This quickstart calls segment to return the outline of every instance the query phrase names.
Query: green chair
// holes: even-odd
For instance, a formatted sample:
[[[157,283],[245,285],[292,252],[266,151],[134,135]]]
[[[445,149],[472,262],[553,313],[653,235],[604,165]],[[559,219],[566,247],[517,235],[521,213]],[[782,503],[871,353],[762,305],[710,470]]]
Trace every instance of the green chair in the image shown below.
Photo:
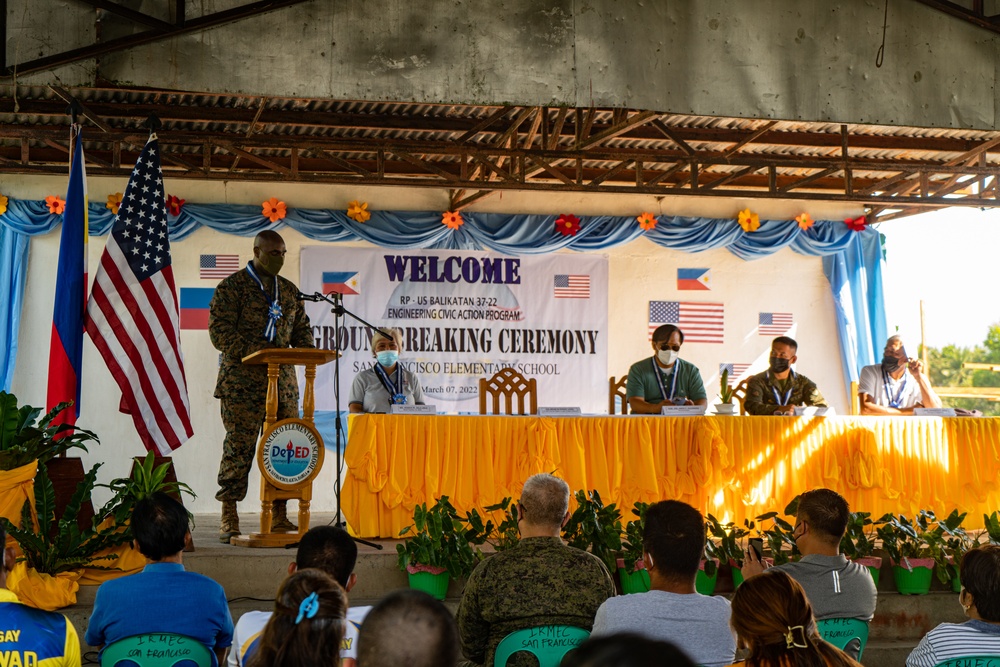
[[[994,655],[978,655],[951,659],[937,664],[936,667],[1000,667],[1000,656]]]
[[[182,635],[162,633],[150,633],[125,638],[108,645],[102,652],[100,662],[101,667],[113,667],[123,662],[130,662],[142,667],[173,667],[183,662],[192,663],[200,667],[212,667],[213,659],[210,650],[199,641]]]
[[[851,618],[835,618],[816,621],[818,632],[824,640],[842,650],[846,647],[851,640],[857,638],[860,642],[857,660],[860,662],[869,634],[869,626],[867,622]]]
[[[507,661],[513,654],[524,651],[533,654],[539,662],[539,667],[557,667],[566,653],[575,648],[589,637],[590,632],[579,627],[559,625],[547,625],[515,631],[507,635],[497,646],[494,657],[493,667],[506,667]]]

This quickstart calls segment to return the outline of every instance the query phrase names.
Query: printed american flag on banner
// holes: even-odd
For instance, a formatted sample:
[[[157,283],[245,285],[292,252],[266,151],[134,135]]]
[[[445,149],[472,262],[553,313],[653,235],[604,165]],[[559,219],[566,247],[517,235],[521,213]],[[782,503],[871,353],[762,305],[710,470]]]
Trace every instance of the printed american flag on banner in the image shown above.
[[[764,312],[759,313],[758,326],[759,335],[775,336],[787,333],[793,323],[793,316],[791,313]]]
[[[575,298],[590,299],[590,275],[554,275],[554,289],[553,294],[555,298]]]
[[[752,364],[746,363],[719,363],[719,371],[720,377],[723,372],[727,370],[729,371],[728,384],[731,387],[736,385],[740,379],[749,369]]]
[[[172,270],[158,144],[155,134],[151,134],[134,168],[100,262],[87,306],[86,328],[122,392],[120,411],[131,415],[136,429],[146,448],[167,455],[190,438],[193,433],[178,331],[178,306]]]
[[[199,277],[202,279],[222,279],[227,277],[241,268],[240,265],[239,255],[200,255],[200,268]]]
[[[713,303],[659,301],[650,301],[649,306],[649,335],[651,340],[655,328],[663,324],[675,324],[684,332],[684,342],[723,343],[724,329],[724,304]]]

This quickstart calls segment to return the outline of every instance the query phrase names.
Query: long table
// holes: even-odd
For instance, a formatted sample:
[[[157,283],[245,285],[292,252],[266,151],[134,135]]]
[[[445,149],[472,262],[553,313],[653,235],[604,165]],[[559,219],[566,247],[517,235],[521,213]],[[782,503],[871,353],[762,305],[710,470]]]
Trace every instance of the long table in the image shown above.
[[[616,502],[627,520],[634,502],[677,498],[715,516],[739,522],[772,510],[781,511],[799,492],[818,487],[833,488],[845,496],[854,510],[869,511],[875,518],[886,512],[913,514],[921,508],[947,513],[956,508],[969,512],[968,526],[979,528],[982,514],[1000,509],[1000,418],[863,417],[689,417],[629,416],[564,417],[351,415],[345,459],[348,469],[342,492],[343,512],[352,531],[358,536],[392,538],[412,522],[413,506],[446,495],[460,512],[492,504],[508,496],[516,499],[527,476],[550,471],[567,480],[572,490],[597,489],[605,503]]]

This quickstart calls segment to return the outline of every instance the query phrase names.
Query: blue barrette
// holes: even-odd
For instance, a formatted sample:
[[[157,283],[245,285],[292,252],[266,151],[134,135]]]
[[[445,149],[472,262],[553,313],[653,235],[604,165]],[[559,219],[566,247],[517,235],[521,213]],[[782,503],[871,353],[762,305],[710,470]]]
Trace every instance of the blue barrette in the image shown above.
[[[319,609],[319,601],[317,593],[313,592],[300,603],[298,614],[294,623],[298,624],[302,621],[303,617],[310,619],[315,617]]]

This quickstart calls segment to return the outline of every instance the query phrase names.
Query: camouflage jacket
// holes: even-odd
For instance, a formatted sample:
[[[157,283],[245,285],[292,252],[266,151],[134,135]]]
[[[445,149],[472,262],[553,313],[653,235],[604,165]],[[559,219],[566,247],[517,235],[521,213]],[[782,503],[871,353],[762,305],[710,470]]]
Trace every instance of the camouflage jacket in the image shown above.
[[[302,303],[297,299],[298,289],[294,283],[279,276],[279,301],[283,314],[277,323],[275,341],[270,343],[263,335],[268,321],[269,301],[259,286],[244,268],[221,281],[215,291],[210,304],[209,332],[212,343],[222,354],[215,394],[217,398],[255,397],[257,401],[266,394],[267,374],[265,365],[244,365],[241,360],[245,356],[268,347],[315,347],[311,327]],[[284,397],[298,396],[294,367],[286,366],[281,369],[279,388]],[[273,290],[273,282],[264,278],[265,287]]]
[[[803,375],[794,372],[783,381],[771,377],[769,370],[751,377],[748,381],[744,405],[746,412],[751,415],[773,415],[779,404],[774,392],[783,400],[790,388],[792,393],[784,404],[826,407],[827,403],[817,388],[816,384]]]
[[[554,537],[522,538],[515,547],[501,552],[479,564],[466,584],[457,615],[463,653],[467,659],[478,665],[493,666],[495,648],[505,636],[516,630],[550,624],[575,626],[591,630],[597,610],[607,598],[615,595],[614,583],[604,563],[590,553],[564,545],[561,539]],[[523,653],[515,655],[509,664],[513,666],[537,664]]]

